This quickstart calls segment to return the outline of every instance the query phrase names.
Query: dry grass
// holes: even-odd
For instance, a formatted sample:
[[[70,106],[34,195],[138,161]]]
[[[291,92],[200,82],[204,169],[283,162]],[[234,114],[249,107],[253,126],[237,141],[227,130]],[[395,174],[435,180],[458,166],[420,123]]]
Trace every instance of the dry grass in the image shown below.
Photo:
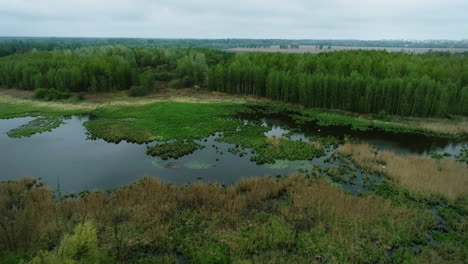
[[[468,134],[468,117],[464,117],[459,121],[454,122],[450,120],[438,119],[419,120],[417,119],[414,121],[409,121],[417,126],[427,130],[441,133],[454,134]]]
[[[436,161],[426,157],[412,156],[400,156],[388,151],[377,153],[376,150],[367,144],[353,144],[347,143],[340,149],[341,153],[348,155],[358,164],[363,167],[377,172],[381,172],[388,176],[403,186],[414,191],[439,194],[452,199],[468,195],[468,168],[461,163],[451,160],[444,159],[439,161]]]
[[[314,141],[309,141],[308,143],[311,148],[317,150],[322,149],[322,144],[320,142]]]
[[[284,257],[296,258],[302,263],[311,258],[319,256],[327,263],[358,262],[378,262],[384,259],[386,250],[401,242],[401,237],[419,235],[432,221],[430,214],[414,208],[395,207],[389,202],[377,197],[353,197],[324,182],[297,175],[279,180],[268,178],[249,179],[226,189],[218,185],[198,183],[185,186],[171,185],[149,178],[109,193],[95,192],[80,198],[68,199],[59,203],[53,200],[52,191],[41,187],[34,187],[27,181],[0,184],[0,223],[15,226],[14,230],[3,230],[0,226],[0,251],[8,248],[14,251],[35,253],[39,250],[54,248],[63,234],[71,231],[76,224],[91,220],[96,223],[101,251],[122,261],[128,260],[129,254],[138,250],[167,253],[176,251],[196,264],[210,256],[225,257],[242,261],[258,256],[258,261],[268,263],[287,252]],[[6,238],[12,236],[22,244],[10,245]],[[228,252],[216,250],[221,247],[228,247]],[[10,206],[15,199],[15,207]]]

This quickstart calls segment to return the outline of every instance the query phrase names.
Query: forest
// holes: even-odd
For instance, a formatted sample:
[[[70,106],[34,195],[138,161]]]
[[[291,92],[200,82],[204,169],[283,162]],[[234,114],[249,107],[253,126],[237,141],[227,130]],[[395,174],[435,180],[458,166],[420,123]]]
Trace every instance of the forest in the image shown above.
[[[67,98],[70,92],[106,92],[129,90],[131,95],[144,95],[158,89],[163,82],[174,88],[191,87],[196,86],[219,92],[254,95],[310,107],[342,110],[363,113],[426,117],[445,117],[449,115],[468,115],[468,53],[454,53],[431,52],[425,54],[391,53],[384,51],[345,51],[314,55],[310,54],[249,53],[237,54],[214,49],[202,48],[165,48],[116,45],[112,46],[92,47],[47,51],[34,51],[7,56],[0,58],[0,86],[28,90],[36,90],[38,98],[59,99]]]
[[[219,49],[242,48],[266,48],[275,45],[288,45],[337,46],[360,47],[395,47],[418,48],[468,48],[468,42],[464,40],[457,41],[453,40],[417,41],[405,40],[330,40],[324,39],[320,40],[312,39],[295,40],[281,39],[238,39],[234,38],[220,39],[162,39],[140,38],[82,38],[74,37],[66,38],[62,37],[58,38],[54,37],[0,37],[0,57],[10,55],[17,53],[24,53],[33,50],[53,50],[74,49],[93,46],[94,47],[100,46],[121,45],[136,47],[162,47],[166,48],[185,47],[214,48]]]
[[[231,54],[216,50],[188,48],[167,49],[143,47],[107,46],[105,47],[91,47],[72,50],[40,51],[3,57],[0,61],[0,85],[6,87],[26,90],[49,89],[54,89],[60,92],[107,92],[131,89],[142,95],[156,87],[156,81],[168,81],[172,87],[188,87],[204,83],[208,67],[226,59]]]
[[[207,85],[210,90],[229,93],[252,94],[311,107],[335,109],[364,113],[384,113],[405,116],[444,116],[448,114],[468,115],[468,54],[431,53],[420,55],[401,53],[390,53],[383,51],[347,51],[314,55],[274,54],[248,53],[235,56],[225,63],[210,68]]]

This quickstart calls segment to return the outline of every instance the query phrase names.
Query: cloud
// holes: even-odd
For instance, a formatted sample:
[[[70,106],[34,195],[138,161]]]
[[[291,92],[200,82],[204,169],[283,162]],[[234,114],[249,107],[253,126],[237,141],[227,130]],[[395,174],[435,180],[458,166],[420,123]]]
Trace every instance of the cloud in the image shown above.
[[[467,38],[468,18],[464,12],[468,9],[468,1],[464,0],[331,0],[324,1],[302,0],[239,0],[235,1],[209,0],[190,1],[186,0],[18,0],[0,0],[0,35],[17,36],[77,36],[102,37],[203,38],[324,38],[343,39],[347,38],[362,39],[456,39]]]

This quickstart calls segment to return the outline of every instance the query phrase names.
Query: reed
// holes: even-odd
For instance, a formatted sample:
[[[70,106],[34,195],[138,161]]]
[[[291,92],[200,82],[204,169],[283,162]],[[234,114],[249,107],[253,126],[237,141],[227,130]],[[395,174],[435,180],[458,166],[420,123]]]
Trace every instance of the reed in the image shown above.
[[[432,193],[444,196],[451,199],[456,199],[468,195],[468,168],[464,165],[456,161],[447,159],[435,160],[427,157],[411,156],[401,156],[392,152],[386,151],[379,153],[368,144],[355,144],[347,143],[341,148],[340,152],[350,156],[361,167],[377,172],[383,173],[406,188],[423,193]]]

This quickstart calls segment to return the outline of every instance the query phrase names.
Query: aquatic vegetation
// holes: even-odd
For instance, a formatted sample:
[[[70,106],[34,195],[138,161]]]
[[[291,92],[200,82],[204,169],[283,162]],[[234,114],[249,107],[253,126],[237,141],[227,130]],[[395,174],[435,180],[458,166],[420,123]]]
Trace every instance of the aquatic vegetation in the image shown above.
[[[468,168],[454,160],[442,159],[437,162],[429,158],[414,156],[400,156],[388,151],[379,153],[367,144],[352,144],[346,143],[339,151],[348,156],[360,166],[369,170],[385,174],[399,184],[411,190],[427,193],[427,192],[440,195],[452,199],[459,198],[468,195]]]
[[[214,166],[215,165],[211,164],[201,161],[197,160],[193,160],[185,164],[186,167],[192,169],[206,169],[210,168]]]
[[[282,160],[275,160],[275,162],[270,164],[265,164],[263,165],[271,169],[275,169],[279,170],[284,169],[289,169],[297,171],[302,171],[304,172],[313,169],[314,165],[312,164],[308,161],[296,160],[298,161]]]
[[[114,106],[102,108],[93,112],[94,119],[84,124],[92,138],[100,138],[111,141],[122,140],[143,143],[157,140],[162,141],[192,139],[201,139],[218,132],[230,130],[235,130],[239,121],[225,118],[231,113],[231,108],[236,104],[216,104],[162,102],[146,105],[122,106]]]
[[[171,159],[177,159],[183,156],[188,155],[194,152],[195,150],[204,148],[205,147],[193,141],[176,140],[178,141],[166,143],[158,144],[154,146],[148,146],[146,154],[153,156],[157,156],[164,160]]]
[[[30,137],[35,134],[49,132],[63,124],[65,118],[57,116],[47,116],[43,117],[39,117],[17,128],[11,130],[7,132],[7,135],[12,138]]]
[[[271,169],[289,169],[291,166],[291,161],[285,160],[275,160],[274,163],[267,164],[263,165]]]
[[[365,117],[347,112],[319,109],[314,109],[290,106],[279,104],[257,103],[244,104],[244,107],[237,110],[237,115],[246,118],[250,117],[254,119],[262,117],[277,117],[285,119],[294,126],[299,127],[310,125],[317,125],[323,127],[341,127],[350,128],[355,131],[382,131],[397,134],[419,134],[434,137],[440,137],[465,140],[468,135],[468,128],[464,122],[460,122],[455,120],[450,122],[444,119],[438,120],[430,120],[426,121],[418,119],[392,119],[392,121],[375,119],[371,116]]]
[[[466,146],[461,150],[460,154],[456,155],[456,157],[457,161],[458,161],[465,164],[466,165],[468,165],[468,146]]]
[[[254,155],[250,159],[258,164],[274,163],[277,160],[310,160],[325,154],[324,150],[321,145],[318,145],[300,141],[296,141],[285,138],[269,138],[263,134],[270,129],[266,127],[252,124],[246,124],[241,126],[235,131],[231,131],[225,132],[221,138],[215,140],[233,144],[237,144],[235,148],[229,151],[242,156],[248,153],[239,148],[248,148],[254,151]]]
[[[431,158],[439,160],[447,157],[451,157],[451,154],[449,153],[443,153],[431,152],[433,153],[429,153],[431,157]]]

